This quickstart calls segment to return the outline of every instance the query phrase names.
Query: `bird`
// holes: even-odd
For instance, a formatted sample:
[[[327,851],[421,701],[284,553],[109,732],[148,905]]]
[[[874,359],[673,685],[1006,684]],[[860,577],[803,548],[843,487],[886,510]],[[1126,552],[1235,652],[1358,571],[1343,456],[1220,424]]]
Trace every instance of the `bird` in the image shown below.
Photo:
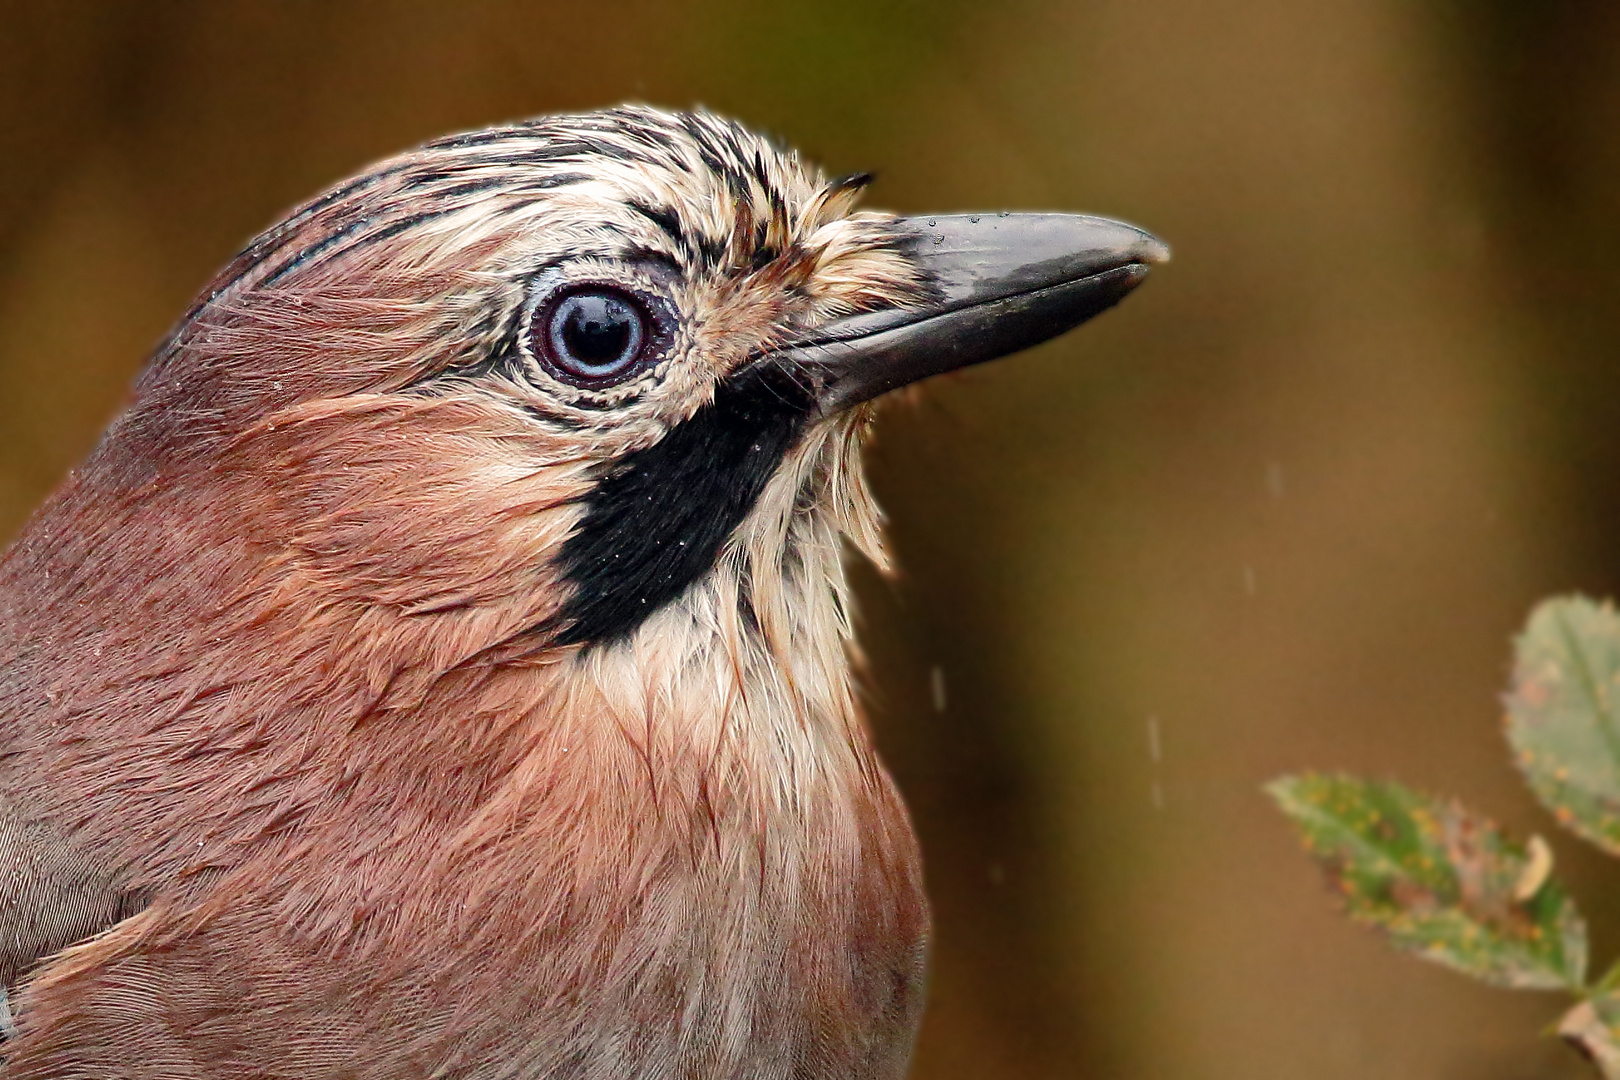
[[[99,443],[32,516],[0,559],[0,978],[6,992],[0,1078],[448,1078],[858,1080],[904,1076],[922,1008],[929,923],[918,844],[899,793],[875,753],[860,700],[847,551],[887,566],[860,449],[887,391],[1054,338],[1121,300],[1169,250],[1140,228],[1083,214],[898,215],[856,208],[869,175],[830,177],[779,144],[717,114],[631,105],[497,126],[439,139],[375,165],[289,213],[224,267],[155,350]]]

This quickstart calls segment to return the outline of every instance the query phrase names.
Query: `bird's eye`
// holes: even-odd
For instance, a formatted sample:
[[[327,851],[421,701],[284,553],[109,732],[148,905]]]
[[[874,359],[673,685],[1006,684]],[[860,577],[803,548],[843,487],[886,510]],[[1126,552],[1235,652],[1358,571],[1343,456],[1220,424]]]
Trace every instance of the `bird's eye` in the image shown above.
[[[638,369],[649,341],[648,315],[643,306],[630,295],[611,289],[595,287],[567,293],[541,308],[530,329],[531,343],[536,353],[563,381],[586,387],[604,386],[621,380]]]

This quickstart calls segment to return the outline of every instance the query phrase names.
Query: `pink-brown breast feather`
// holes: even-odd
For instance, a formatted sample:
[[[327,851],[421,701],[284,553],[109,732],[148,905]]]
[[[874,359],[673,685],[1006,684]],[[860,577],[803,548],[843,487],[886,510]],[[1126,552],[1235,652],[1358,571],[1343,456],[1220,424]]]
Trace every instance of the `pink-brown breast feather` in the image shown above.
[[[796,813],[781,812],[771,774],[757,775],[720,740],[754,738],[746,712],[716,726],[712,713],[746,709],[747,693],[669,701],[650,693],[640,714],[605,700],[568,654],[522,646],[522,632],[550,614],[545,555],[565,534],[574,487],[512,464],[511,444],[533,436],[473,401],[372,399],[295,410],[256,427],[198,481],[140,492],[138,507],[100,499],[92,477],[71,485],[41,514],[6,563],[9,633],[38,641],[40,662],[19,669],[6,707],[16,719],[0,779],[159,899],[151,913],[42,976],[13,1069],[20,1075],[106,1024],[132,1034],[130,999],[219,1028],[220,1051],[345,1018],[328,1036],[305,1036],[316,1057],[366,1043],[395,1076],[449,1048],[563,1065],[609,1053],[739,1056],[790,1044],[843,1064],[910,1036],[925,919],[909,825],[853,717],[842,717]],[[44,542],[77,522],[87,539]],[[253,1032],[233,1028],[226,1015],[255,1016]]]

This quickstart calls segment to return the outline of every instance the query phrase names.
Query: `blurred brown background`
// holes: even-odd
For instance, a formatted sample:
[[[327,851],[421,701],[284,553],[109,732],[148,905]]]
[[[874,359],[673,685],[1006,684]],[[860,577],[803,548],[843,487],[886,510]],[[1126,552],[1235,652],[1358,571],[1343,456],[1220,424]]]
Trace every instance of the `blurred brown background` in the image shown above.
[[[1620,9],[1599,0],[997,0],[632,3],[40,3],[0,5],[0,520],[8,531],[94,441],[143,356],[214,268],[284,208],[377,157],[445,131],[633,98],[678,107],[700,102],[776,132],[834,170],[879,169],[870,203],[899,210],[1033,208],[1104,212],[1143,223],[1172,242],[1177,258],[1115,314],[1022,358],[967,373],[889,411],[870,459],[904,573],[893,585],[863,574],[875,723],[923,833],[938,922],[932,1000],[914,1071],[919,1078],[1534,1078],[1584,1075],[1567,1050],[1536,1038],[1557,1000],[1491,991],[1402,957],[1342,920],[1258,785],[1301,766],[1356,769],[1462,795],[1522,830],[1552,830],[1512,775],[1496,725],[1511,635],[1534,600],[1554,590],[1620,591],[1620,184]],[[1620,952],[1620,871],[1558,836],[1559,861],[1594,917],[1597,961]]]

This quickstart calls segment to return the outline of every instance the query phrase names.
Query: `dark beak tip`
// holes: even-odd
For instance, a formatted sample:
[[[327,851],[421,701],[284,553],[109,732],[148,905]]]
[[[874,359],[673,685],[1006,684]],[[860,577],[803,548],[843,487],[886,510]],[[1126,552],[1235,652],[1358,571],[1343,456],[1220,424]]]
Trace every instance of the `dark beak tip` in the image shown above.
[[[1134,262],[1126,268],[1129,275],[1129,283],[1126,291],[1130,291],[1141,285],[1149,276],[1152,270],[1157,266],[1161,266],[1169,261],[1168,256],[1151,261]]]
[[[1111,266],[1138,265],[1144,272],[1152,267],[1172,262],[1172,250],[1168,244],[1153,234],[1136,226],[1101,218],[1081,219],[1095,228],[1089,252],[1085,251],[1087,235],[1081,233],[1072,239],[1076,256],[1087,255],[1094,261],[1097,269],[1105,269]]]
[[[1172,261],[1172,249],[1164,242],[1151,234],[1143,232],[1143,242],[1132,252],[1146,267],[1166,264]]]

